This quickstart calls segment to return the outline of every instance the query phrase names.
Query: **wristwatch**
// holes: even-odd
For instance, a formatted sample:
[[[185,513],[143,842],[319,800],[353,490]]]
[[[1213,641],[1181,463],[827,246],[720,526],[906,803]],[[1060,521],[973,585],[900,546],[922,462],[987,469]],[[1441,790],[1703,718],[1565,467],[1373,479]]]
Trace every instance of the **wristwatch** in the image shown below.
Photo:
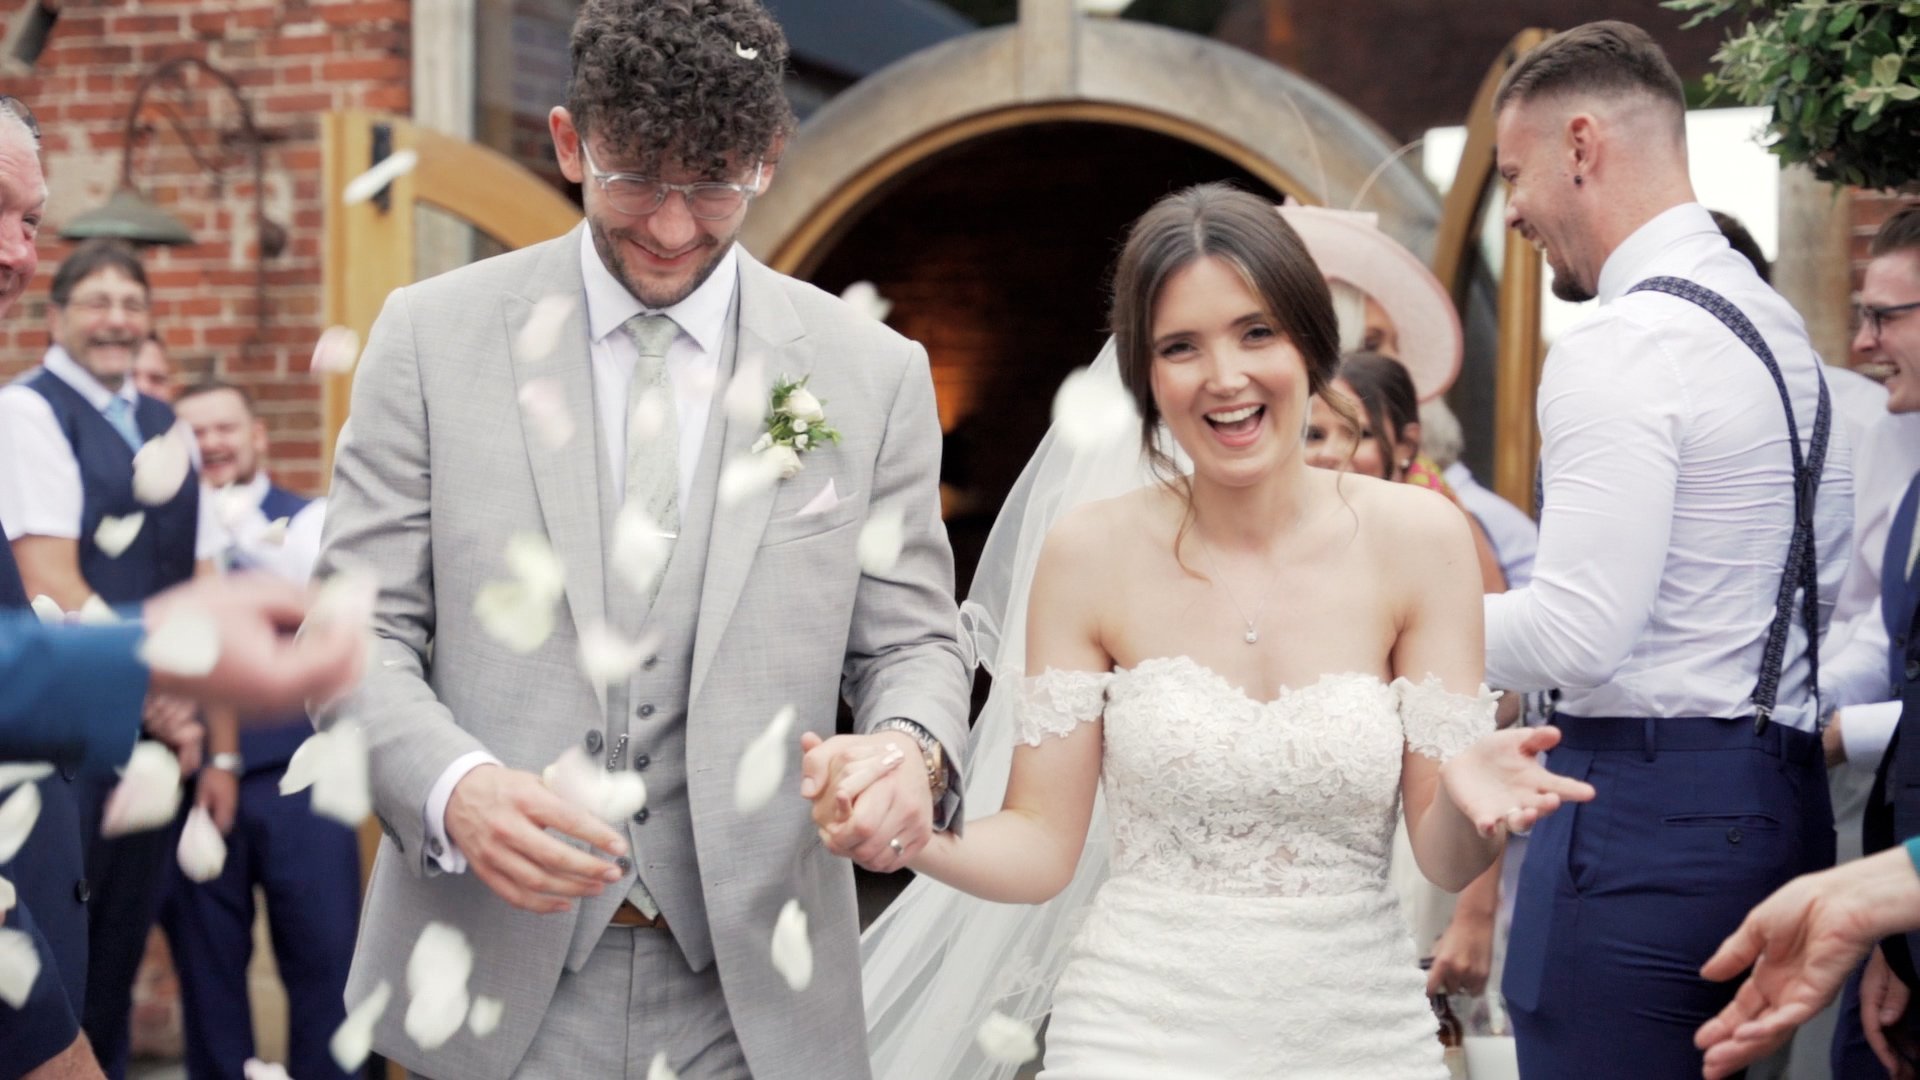
[[[930,792],[935,803],[942,799],[947,790],[948,776],[944,760],[944,750],[938,740],[921,725],[909,719],[895,717],[876,724],[875,731],[898,731],[912,738],[921,748],[926,769]]]
[[[241,754],[237,752],[219,752],[210,756],[208,763],[210,767],[238,776],[244,771],[244,760]]]

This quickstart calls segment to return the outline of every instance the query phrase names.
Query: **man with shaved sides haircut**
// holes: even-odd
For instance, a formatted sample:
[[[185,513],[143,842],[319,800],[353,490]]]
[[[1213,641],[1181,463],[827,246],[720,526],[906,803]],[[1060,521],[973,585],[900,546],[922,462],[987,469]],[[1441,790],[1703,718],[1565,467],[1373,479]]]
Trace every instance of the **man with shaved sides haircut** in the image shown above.
[[[1594,785],[1595,800],[1547,818],[1533,835],[1520,880],[1504,982],[1524,1076],[1618,1078],[1699,1076],[1703,1062],[1692,1033],[1726,1004],[1738,986],[1702,980],[1697,971],[1753,905],[1793,876],[1831,864],[1834,841],[1818,728],[1818,648],[1847,562],[1851,513],[1850,456],[1803,322],[1728,243],[1689,184],[1682,84],[1658,46],[1638,27],[1613,21],[1587,24],[1553,37],[1510,68],[1495,98],[1497,165],[1509,188],[1507,223],[1541,249],[1563,300],[1601,299],[1601,309],[1554,344],[1538,387],[1542,513],[1534,578],[1528,587],[1486,597],[1487,682],[1503,690],[1561,690],[1555,722],[1565,734],[1548,767]]]

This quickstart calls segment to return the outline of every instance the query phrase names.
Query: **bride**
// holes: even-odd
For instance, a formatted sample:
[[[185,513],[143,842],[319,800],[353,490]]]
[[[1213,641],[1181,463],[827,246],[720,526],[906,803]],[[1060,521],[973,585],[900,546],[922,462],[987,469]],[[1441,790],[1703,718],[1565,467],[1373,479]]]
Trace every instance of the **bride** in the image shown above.
[[[1047,1012],[1045,1080],[1258,1076],[1443,1080],[1447,1075],[1410,941],[1385,876],[1400,799],[1419,866],[1437,885],[1457,891],[1492,863],[1509,828],[1520,829],[1592,789],[1538,768],[1532,756],[1558,740],[1553,728],[1492,733],[1495,700],[1482,685],[1481,595],[1474,551],[1463,515],[1431,491],[1307,467],[1301,441],[1310,398],[1325,391],[1337,363],[1337,330],[1326,284],[1296,235],[1264,200],[1212,184],[1165,197],[1134,225],[1117,268],[1112,320],[1118,376],[1140,415],[1137,446],[1121,448],[1117,472],[1054,431],[1003,514],[967,613],[996,687],[975,734],[967,799],[1000,810],[935,837],[909,865],[922,876],[868,936],[865,969],[878,1077],[1004,1076],[970,1044],[988,1007],[1031,1023]],[[815,818],[831,835],[851,797],[898,756],[845,771],[816,797]],[[1111,832],[1088,841],[1102,799]]]

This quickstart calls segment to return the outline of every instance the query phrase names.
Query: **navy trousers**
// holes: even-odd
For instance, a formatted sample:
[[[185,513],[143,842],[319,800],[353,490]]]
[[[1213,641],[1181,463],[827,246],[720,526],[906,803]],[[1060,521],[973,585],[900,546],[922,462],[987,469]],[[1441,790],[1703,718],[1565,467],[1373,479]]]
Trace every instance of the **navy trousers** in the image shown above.
[[[85,871],[89,884],[86,995],[81,1022],[107,1079],[124,1080],[130,1053],[130,1022],[135,978],[171,878],[182,813],[166,826],[110,839],[99,837],[99,822],[105,801],[116,781],[80,781],[82,796],[82,822],[88,842]]]
[[[1695,1030],[1731,1000],[1738,983],[1707,983],[1697,971],[1753,907],[1789,878],[1831,865],[1834,855],[1833,817],[1817,738],[1775,724],[1756,737],[1751,719],[1586,719],[1562,715],[1557,721],[1566,736],[1547,758],[1550,770],[1592,783],[1597,798],[1550,815],[1533,832],[1517,895],[1503,986],[1515,1028],[1522,1077],[1642,1080],[1700,1076],[1703,1056],[1692,1043]]]
[[[42,967],[19,1009],[0,1001],[0,1080],[18,1080],[68,1048],[75,1041],[79,1028],[59,975],[55,953],[36,925],[29,905],[23,901],[6,913],[6,928],[28,935]]]
[[[288,1073],[300,1080],[347,1080],[328,1052],[327,1043],[345,1016],[344,991],[356,936],[360,895],[358,842],[353,830],[311,813],[308,792],[283,797],[278,790],[282,767],[251,771],[242,778],[235,824],[226,838],[227,858],[220,877],[195,885],[173,867],[174,882],[160,918],[171,945],[182,998],[187,1073],[191,1080],[223,1080],[239,1076],[245,1059],[254,1056],[246,972],[252,955],[256,885],[264,891],[274,957],[287,994],[289,1024]]]

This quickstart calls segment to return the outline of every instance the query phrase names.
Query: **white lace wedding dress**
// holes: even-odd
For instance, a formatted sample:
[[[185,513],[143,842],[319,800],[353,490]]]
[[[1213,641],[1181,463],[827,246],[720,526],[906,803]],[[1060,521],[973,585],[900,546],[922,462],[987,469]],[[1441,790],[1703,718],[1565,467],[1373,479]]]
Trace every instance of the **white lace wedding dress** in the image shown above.
[[[1018,735],[1031,745],[1091,721],[1104,723],[1102,784],[1112,823],[1112,871],[1074,937],[1047,1027],[1043,1080],[1160,1080],[1241,1077],[1344,1080],[1447,1080],[1413,945],[1387,881],[1404,746],[1441,761],[1492,729],[1495,698],[1358,674],[1331,674],[1268,703],[1255,701],[1204,666],[1183,657],[1151,660],[1106,675],[1052,671],[1024,680]]]

